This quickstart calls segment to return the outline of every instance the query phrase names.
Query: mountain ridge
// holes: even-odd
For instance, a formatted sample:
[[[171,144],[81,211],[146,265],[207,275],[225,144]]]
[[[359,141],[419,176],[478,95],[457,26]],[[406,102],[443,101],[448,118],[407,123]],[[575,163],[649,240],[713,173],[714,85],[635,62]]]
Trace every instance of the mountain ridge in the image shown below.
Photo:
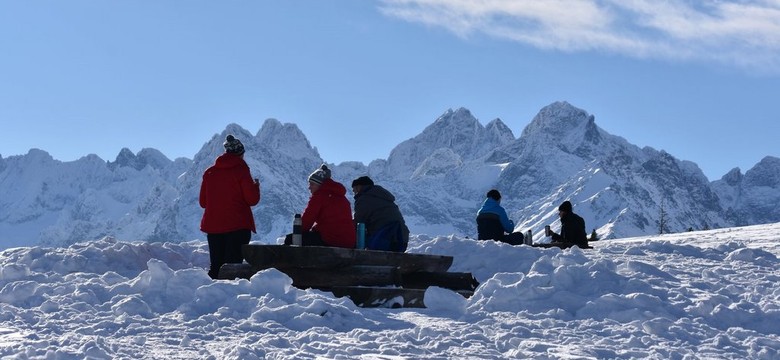
[[[448,109],[418,135],[398,144],[386,159],[376,159],[367,165],[353,160],[331,165],[334,178],[348,186],[357,176],[368,175],[395,194],[400,207],[413,233],[475,235],[474,217],[487,189],[498,188],[504,195],[503,204],[521,231],[532,230],[538,240],[544,225],[559,226],[555,209],[562,200],[573,201],[576,212],[585,217],[589,232],[595,228],[603,239],[658,233],[662,227],[669,232],[780,221],[780,159],[768,156],[744,174],[737,168],[711,183],[694,162],[679,160],[662,150],[637,146],[598,127],[594,116],[562,100],[543,107],[516,138],[505,122],[497,118],[483,126],[467,108]],[[254,176],[261,179],[262,200],[253,210],[259,231],[252,239],[269,243],[290,230],[290,218],[304,208],[309,196],[306,186],[306,176],[324,161],[297,125],[267,118],[255,135],[235,123],[208,139],[192,159],[170,160],[154,148],[143,149],[136,154],[124,147],[113,161],[105,161],[92,154],[71,162],[60,162],[41,149],[30,149],[29,154],[0,158],[0,190],[4,195],[0,202],[0,248],[35,242],[59,246],[109,235],[122,239],[150,241],[185,241],[205,238],[198,229],[201,213],[197,200],[202,173],[223,150],[222,143],[228,133],[242,140],[247,150],[245,158]]]

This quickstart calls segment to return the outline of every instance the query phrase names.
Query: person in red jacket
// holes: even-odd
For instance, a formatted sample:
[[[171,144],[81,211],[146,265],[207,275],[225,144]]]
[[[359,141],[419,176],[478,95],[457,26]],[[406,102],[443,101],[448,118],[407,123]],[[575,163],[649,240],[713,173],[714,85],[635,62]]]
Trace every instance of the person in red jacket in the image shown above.
[[[331,170],[324,164],[309,176],[309,189],[312,194],[307,205],[302,214],[303,246],[327,246],[347,248],[354,248],[356,243],[356,230],[352,218],[351,206],[346,196],[346,188],[341,184],[331,179]],[[285,245],[290,245],[292,241],[292,234],[288,234],[285,239]]]
[[[250,242],[251,232],[257,232],[251,207],[259,203],[260,197],[260,185],[258,179],[252,179],[249,168],[243,158],[244,152],[244,145],[232,135],[228,135],[224,143],[225,152],[216,159],[215,164],[207,169],[203,175],[199,198],[200,206],[205,209],[201,222],[200,230],[207,234],[210,258],[210,265],[209,276],[213,279],[217,279],[220,267],[226,263],[240,263],[244,261],[241,246]]]

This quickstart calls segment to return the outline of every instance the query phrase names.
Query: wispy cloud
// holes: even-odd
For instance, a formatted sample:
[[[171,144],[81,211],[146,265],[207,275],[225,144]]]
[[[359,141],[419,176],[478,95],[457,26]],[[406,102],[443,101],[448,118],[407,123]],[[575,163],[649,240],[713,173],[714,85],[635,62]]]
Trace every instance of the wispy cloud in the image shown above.
[[[478,33],[528,44],[541,48],[572,52],[585,51],[604,51],[639,58],[650,58],[692,61],[710,61],[768,74],[780,75],[780,0],[564,0],[381,0],[380,9],[384,14],[413,22],[444,28],[461,37],[467,37]]]

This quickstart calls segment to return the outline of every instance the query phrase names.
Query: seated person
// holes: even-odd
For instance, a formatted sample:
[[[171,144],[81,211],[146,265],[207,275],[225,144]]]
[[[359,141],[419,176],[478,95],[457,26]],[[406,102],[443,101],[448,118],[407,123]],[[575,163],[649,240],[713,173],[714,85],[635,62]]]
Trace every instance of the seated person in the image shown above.
[[[399,208],[395,202],[395,198],[389,191],[373,182],[368,176],[362,176],[352,181],[352,189],[354,194],[355,204],[354,222],[365,224],[365,244],[367,249],[402,252],[406,250],[409,238],[409,232]]]
[[[514,232],[514,222],[508,218],[506,211],[500,206],[501,195],[498,190],[492,189],[487,193],[486,198],[478,212],[477,217],[478,239],[483,240],[491,240],[501,241],[513,245],[518,245],[523,244],[524,235],[520,232]]]
[[[312,194],[306,207],[301,215],[302,227],[302,242],[304,246],[327,246],[347,248],[354,248],[356,241],[356,231],[352,219],[351,206],[346,196],[346,188],[341,184],[331,179],[331,170],[324,164],[309,176],[309,189]],[[290,245],[292,241],[292,234],[288,234],[285,239],[285,245]]]
[[[572,211],[572,205],[569,201],[565,201],[558,207],[561,224],[561,233],[559,234],[552,232],[548,235],[552,237],[553,243],[564,243],[577,245],[581,248],[589,248],[584,219]]]

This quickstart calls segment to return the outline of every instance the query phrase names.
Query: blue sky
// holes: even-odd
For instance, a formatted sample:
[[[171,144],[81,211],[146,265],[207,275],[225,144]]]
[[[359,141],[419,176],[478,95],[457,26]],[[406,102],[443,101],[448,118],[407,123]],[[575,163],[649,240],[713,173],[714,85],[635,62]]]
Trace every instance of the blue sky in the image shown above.
[[[516,1],[420,0],[259,1],[151,0],[123,1],[46,1],[0,0],[0,156],[24,155],[31,148],[42,148],[58,160],[71,161],[91,153],[112,161],[124,146],[136,152],[145,147],[155,147],[171,158],[193,157],[203,144],[233,122],[256,134],[267,117],[298,125],[327,162],[363,161],[387,157],[396,144],[415,136],[449,108],[467,107],[483,124],[500,117],[518,136],[541,108],[560,99],[594,114],[598,126],[635,144],[664,150],[681,159],[696,162],[712,181],[736,166],[746,171],[767,155],[780,156],[780,3],[776,0],[715,1],[585,0]]]

